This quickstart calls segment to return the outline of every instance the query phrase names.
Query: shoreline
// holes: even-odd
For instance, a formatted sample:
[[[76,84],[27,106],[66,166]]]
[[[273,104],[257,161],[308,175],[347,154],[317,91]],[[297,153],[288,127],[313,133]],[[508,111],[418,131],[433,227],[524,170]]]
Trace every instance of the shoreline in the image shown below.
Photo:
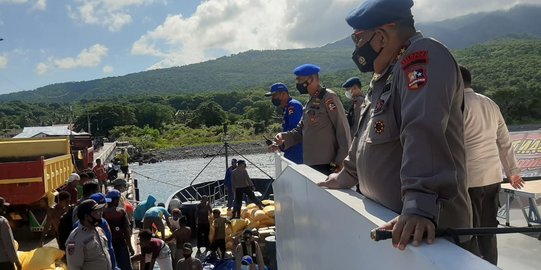
[[[204,158],[216,156],[220,150],[221,152],[218,156],[225,156],[225,150],[223,149],[223,144],[208,144],[210,145],[190,146],[179,147],[168,149],[163,149],[145,150],[139,153],[136,153],[133,157],[132,162],[147,163],[154,163],[169,160],[176,160],[196,158]],[[267,145],[263,142],[242,142],[238,143],[229,143],[230,148],[227,153],[232,156],[239,156],[235,151],[235,150],[242,155],[267,153]]]

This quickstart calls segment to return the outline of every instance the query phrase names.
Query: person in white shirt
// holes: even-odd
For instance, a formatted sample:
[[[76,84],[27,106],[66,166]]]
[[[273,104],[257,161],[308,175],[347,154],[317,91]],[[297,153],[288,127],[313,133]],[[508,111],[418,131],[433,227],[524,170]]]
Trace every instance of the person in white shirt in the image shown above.
[[[464,83],[464,138],[466,151],[468,186],[468,191],[471,199],[473,214],[473,227],[498,227],[497,213],[499,202],[499,192],[502,179],[502,167],[512,186],[517,189],[522,188],[524,184],[513,150],[506,124],[497,104],[489,98],[474,91],[471,87],[471,74],[467,68],[460,65],[460,69]],[[496,266],[498,257],[496,235],[478,236],[477,240],[481,257]]]

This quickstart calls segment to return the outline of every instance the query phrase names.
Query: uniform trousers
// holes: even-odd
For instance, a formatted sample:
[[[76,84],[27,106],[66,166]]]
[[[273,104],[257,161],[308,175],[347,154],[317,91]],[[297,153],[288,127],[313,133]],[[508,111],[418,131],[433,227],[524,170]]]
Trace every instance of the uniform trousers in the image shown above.
[[[264,207],[260,200],[257,198],[251,188],[252,187],[245,187],[241,188],[237,188],[235,192],[235,203],[233,211],[233,218],[240,218],[242,203],[243,198],[244,194],[246,194],[250,200],[256,204],[256,205],[262,209]]]
[[[202,247],[204,247],[208,248],[209,246],[208,241],[209,243],[209,238],[210,224],[206,223],[201,223],[197,225],[197,245],[198,249]]]
[[[497,214],[499,207],[499,199],[500,183],[479,187],[468,188],[468,192],[471,199],[473,214],[473,227],[497,227],[499,223],[497,219]],[[496,235],[489,235],[485,236],[476,236],[481,257],[491,263],[497,265],[498,256],[497,247],[497,240]]]
[[[127,244],[123,241],[121,243],[120,239],[118,242],[113,241],[113,247],[116,259],[117,265],[117,267],[121,269],[122,270],[132,270],[132,264],[131,266],[130,256]]]

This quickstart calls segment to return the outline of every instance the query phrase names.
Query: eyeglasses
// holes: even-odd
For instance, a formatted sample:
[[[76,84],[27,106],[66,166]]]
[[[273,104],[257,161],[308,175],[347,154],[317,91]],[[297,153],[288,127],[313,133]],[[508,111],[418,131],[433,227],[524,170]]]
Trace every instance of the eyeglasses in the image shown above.
[[[358,30],[351,34],[351,38],[355,45],[357,45],[364,39],[368,39],[366,38],[370,36],[368,35],[364,35],[367,33],[371,33],[374,31],[368,30]]]

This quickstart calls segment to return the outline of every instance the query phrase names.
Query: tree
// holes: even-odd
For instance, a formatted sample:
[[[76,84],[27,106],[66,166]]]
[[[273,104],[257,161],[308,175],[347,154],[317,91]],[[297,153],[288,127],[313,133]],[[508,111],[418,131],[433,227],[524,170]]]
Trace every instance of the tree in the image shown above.
[[[131,125],[136,123],[136,119],[133,106],[120,105],[112,103],[105,103],[93,108],[83,111],[81,115],[76,118],[75,124],[76,130],[87,130],[88,123],[90,122],[90,133],[100,136],[107,136],[112,129],[117,126]]]
[[[247,109],[246,114],[246,118],[251,120],[257,123],[260,122],[264,122],[264,125],[267,126],[272,118],[273,118],[275,109],[271,103],[270,101],[257,101],[251,106]]]
[[[199,105],[195,112],[195,116],[194,119],[195,123],[206,125],[208,127],[217,125],[221,125],[225,122],[226,115],[222,107],[217,103],[213,101],[208,101]]]
[[[160,104],[158,103],[146,102],[138,106],[135,112],[137,123],[139,127],[143,127],[147,125],[153,128],[159,128],[166,124],[172,123],[174,114],[173,109],[169,106]]]

